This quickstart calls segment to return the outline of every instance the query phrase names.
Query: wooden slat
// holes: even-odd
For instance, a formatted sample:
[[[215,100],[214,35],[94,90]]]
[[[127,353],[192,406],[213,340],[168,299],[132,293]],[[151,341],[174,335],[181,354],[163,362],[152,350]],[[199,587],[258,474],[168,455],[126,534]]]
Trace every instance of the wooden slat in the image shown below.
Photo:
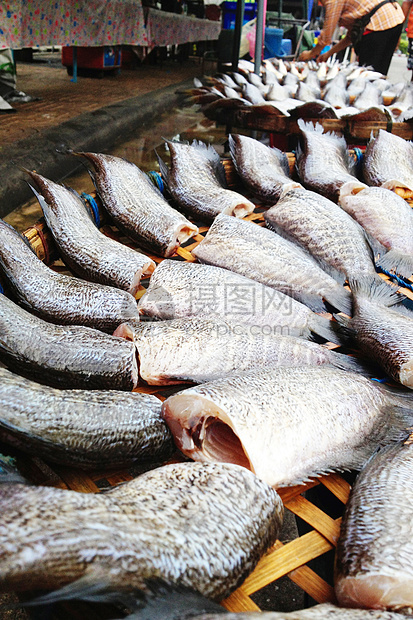
[[[276,548],[271,550],[261,559],[253,573],[246,579],[242,586],[242,590],[249,595],[259,590],[282,576],[295,570],[309,561],[333,549],[334,545],[329,542],[324,536],[315,531],[312,531],[292,541],[281,548]]]
[[[311,569],[305,565],[288,574],[289,578],[308,594],[316,601],[319,603],[337,603],[333,587],[331,586]]]
[[[345,504],[347,503],[350,493],[351,488],[350,484],[343,479],[340,475],[336,474],[331,474],[320,479],[320,482],[327,488],[341,501]]]
[[[220,604],[228,610],[228,611],[235,612],[260,611],[260,609],[252,600],[243,590],[242,588],[239,588]]]
[[[340,524],[326,514],[319,508],[302,496],[298,496],[285,503],[287,508],[317,530],[331,543],[336,546],[340,531]]]

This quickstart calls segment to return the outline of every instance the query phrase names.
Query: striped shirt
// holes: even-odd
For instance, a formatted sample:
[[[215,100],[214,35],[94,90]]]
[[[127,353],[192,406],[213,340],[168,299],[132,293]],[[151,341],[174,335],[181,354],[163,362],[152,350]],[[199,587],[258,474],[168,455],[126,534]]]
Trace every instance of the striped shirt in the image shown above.
[[[350,30],[353,23],[356,19],[366,14],[379,3],[379,0],[323,0],[323,4],[325,8],[325,15],[324,26],[317,41],[325,46],[331,43],[334,32],[337,26],[342,26]],[[373,16],[367,27],[368,30],[381,31],[389,29],[401,24],[404,20],[404,14],[399,4],[388,2],[379,9]]]

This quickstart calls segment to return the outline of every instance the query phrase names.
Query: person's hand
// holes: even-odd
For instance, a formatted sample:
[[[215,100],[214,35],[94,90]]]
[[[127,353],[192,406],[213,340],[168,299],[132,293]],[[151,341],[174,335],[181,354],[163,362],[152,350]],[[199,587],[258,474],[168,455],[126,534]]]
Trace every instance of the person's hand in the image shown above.
[[[317,58],[317,62],[320,63],[327,61],[327,60],[331,55],[329,51],[328,51],[324,53],[319,55]]]
[[[308,50],[302,52],[299,57],[299,61],[307,61],[311,59],[312,57],[312,50]]]

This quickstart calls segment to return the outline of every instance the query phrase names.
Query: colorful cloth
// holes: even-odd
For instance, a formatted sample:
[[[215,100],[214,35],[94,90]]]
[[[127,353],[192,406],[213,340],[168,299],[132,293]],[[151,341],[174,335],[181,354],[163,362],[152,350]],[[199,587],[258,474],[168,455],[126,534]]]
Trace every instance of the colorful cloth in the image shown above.
[[[324,0],[325,16],[324,26],[317,41],[325,46],[330,44],[335,30],[337,26],[342,26],[350,30],[353,23],[356,19],[367,13],[377,5],[380,0],[347,0]],[[404,15],[402,10],[398,3],[388,2],[379,9],[373,16],[367,27],[370,31],[381,31],[390,29],[404,22]]]
[[[147,46],[148,42],[145,29],[143,9],[140,0],[13,0],[0,2],[0,49],[8,47],[14,48],[58,45],[97,46],[126,44]]]
[[[194,18],[183,15],[160,11],[149,7],[147,15],[147,35],[150,46],[155,46],[164,47],[168,45],[175,45],[195,41],[199,41],[214,40],[218,39],[222,23],[205,19]]]

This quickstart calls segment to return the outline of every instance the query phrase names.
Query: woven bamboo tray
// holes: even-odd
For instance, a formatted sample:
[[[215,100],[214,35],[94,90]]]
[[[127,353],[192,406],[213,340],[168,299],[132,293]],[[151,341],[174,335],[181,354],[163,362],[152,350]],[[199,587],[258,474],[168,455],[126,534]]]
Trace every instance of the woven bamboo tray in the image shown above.
[[[310,526],[310,531],[285,544],[278,541],[259,562],[255,570],[231,596],[221,603],[229,611],[261,611],[250,596],[286,575],[305,592],[317,602],[335,602],[333,586],[318,575],[308,564],[335,548],[339,534],[341,518],[332,518],[327,513],[328,507],[322,510],[304,496],[305,492],[319,485],[326,488],[338,501],[343,511],[349,496],[350,484],[339,474],[330,474],[305,485],[281,489],[279,493],[286,507]],[[87,493],[97,492],[130,480],[142,471],[137,467],[125,470],[84,472],[80,470],[56,465],[50,465],[38,458],[17,453],[17,463],[23,474],[37,484],[49,485]],[[57,271],[68,271],[59,259],[49,231],[42,220],[24,232],[38,256]],[[200,228],[199,234],[178,250],[173,259],[195,262],[191,252],[202,240],[209,227],[205,226]],[[154,387],[141,384],[136,391],[153,394],[163,400],[176,391],[180,390],[183,386]],[[85,607],[80,604],[80,609],[72,604],[66,604],[59,609],[59,620],[85,618]],[[101,229],[106,234],[134,248],[134,244],[107,222]],[[233,187],[238,184],[233,166],[229,160],[224,160],[228,182]],[[264,225],[263,212],[267,209],[258,205],[253,213],[245,219]],[[140,298],[145,292],[148,279],[141,284],[136,296]],[[87,610],[89,619],[107,617],[103,615],[95,616],[92,608]],[[412,300],[413,293],[403,287],[402,292]],[[294,167],[294,156],[289,154],[290,166]],[[157,256],[149,255],[158,263],[164,260]],[[327,343],[328,348],[335,348],[339,345]],[[177,453],[172,460],[181,460],[181,456]]]

